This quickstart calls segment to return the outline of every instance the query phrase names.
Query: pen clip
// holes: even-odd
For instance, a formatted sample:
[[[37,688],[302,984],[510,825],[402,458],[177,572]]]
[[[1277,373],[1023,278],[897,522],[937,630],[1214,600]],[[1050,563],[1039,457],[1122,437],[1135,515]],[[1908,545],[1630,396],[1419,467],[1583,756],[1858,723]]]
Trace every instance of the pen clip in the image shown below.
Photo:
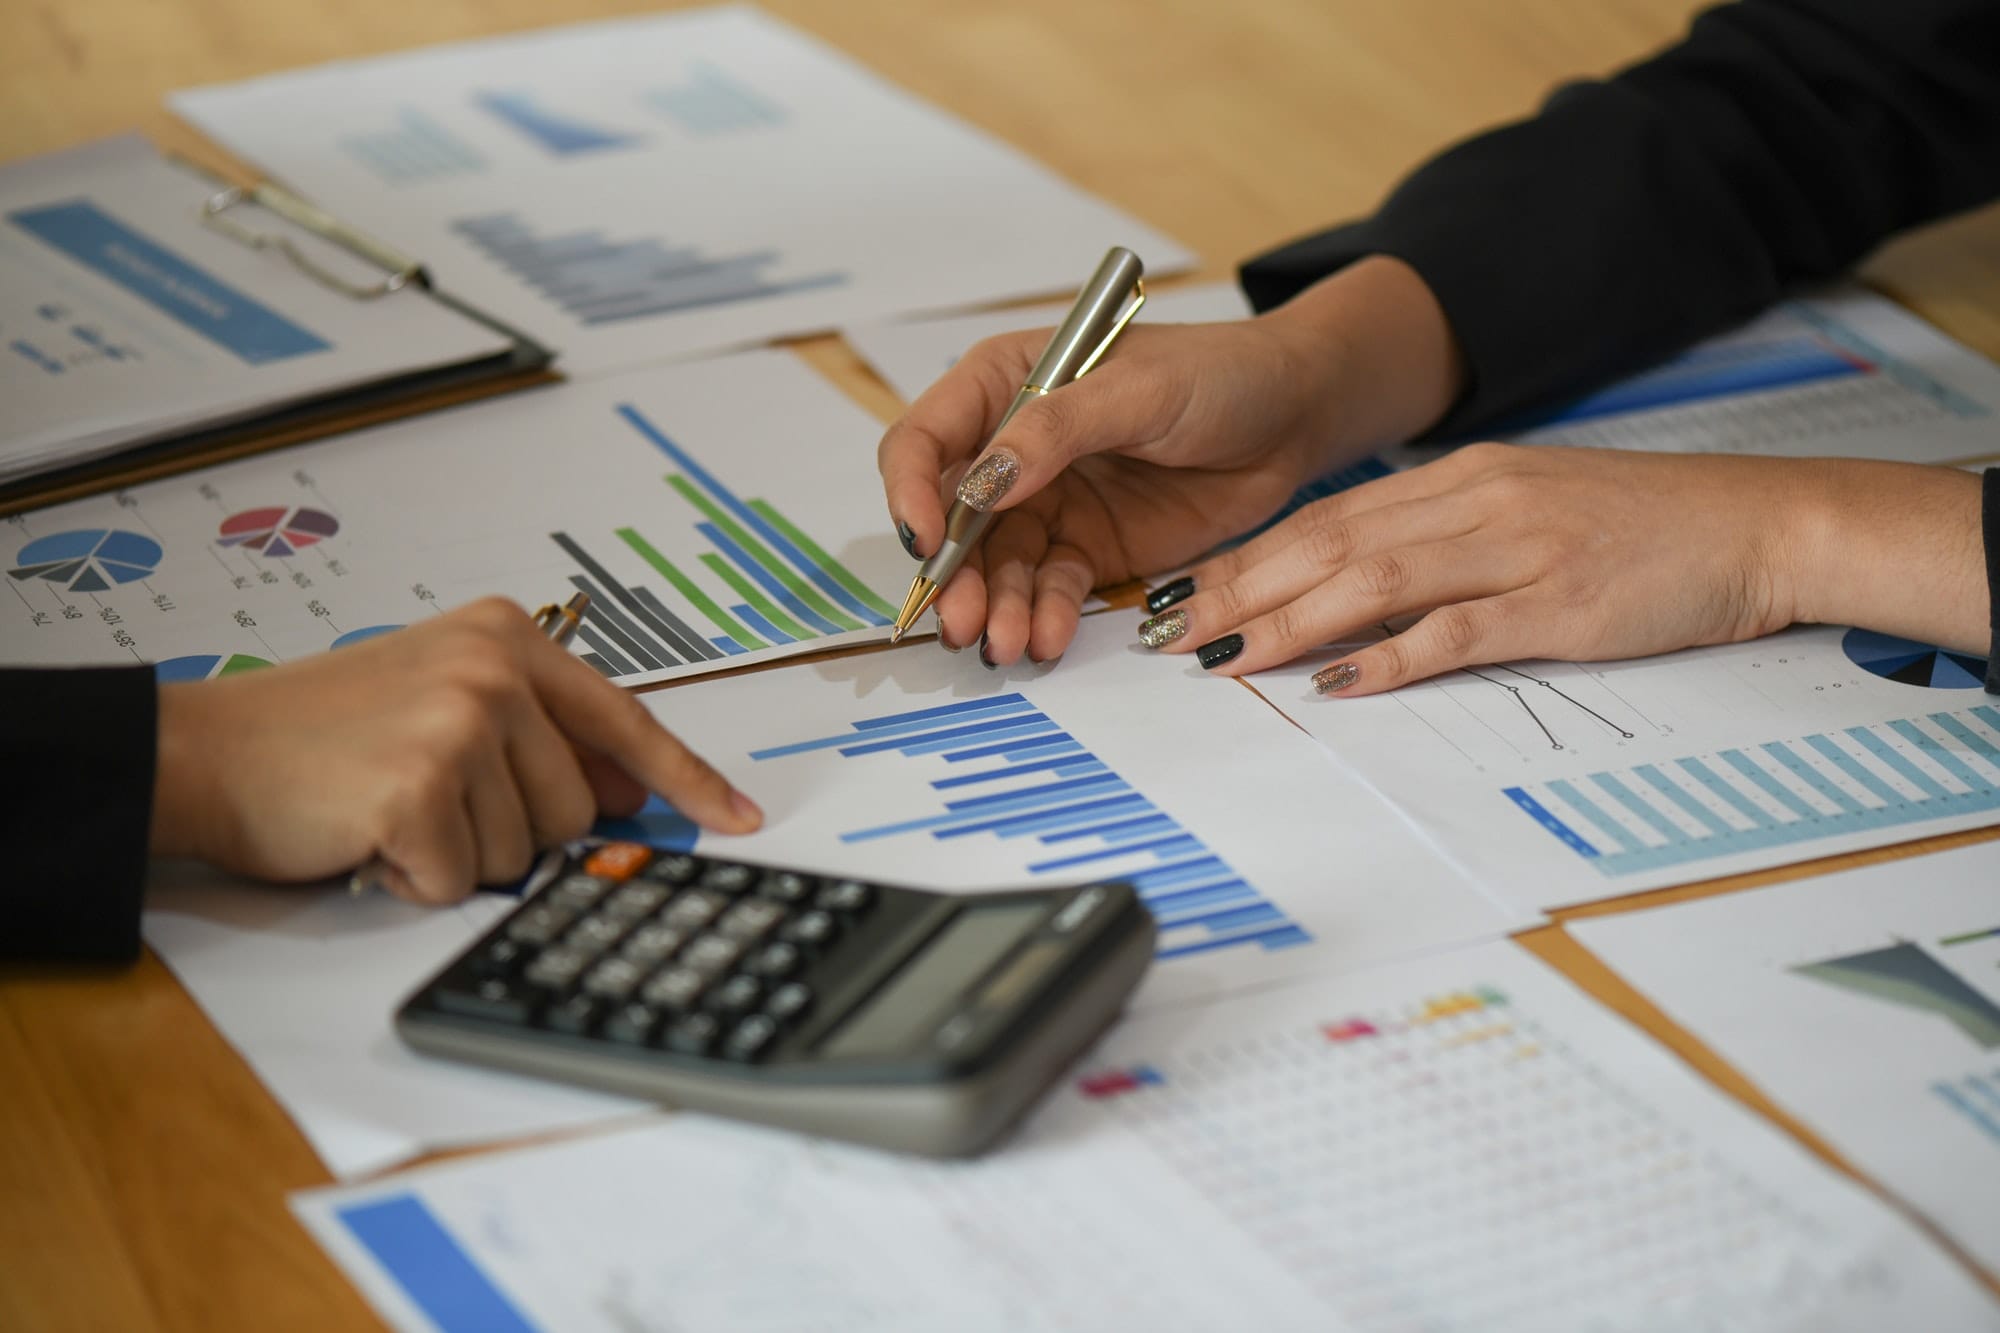
[[[413,282],[424,282],[422,266],[363,236],[300,199],[267,184],[248,189],[232,185],[209,196],[200,207],[200,218],[203,224],[255,250],[275,249],[296,268],[323,286],[358,300],[373,300],[390,294]],[[389,270],[384,278],[372,284],[357,284],[310,258],[290,238],[275,232],[259,231],[226,215],[227,211],[247,199],[370,262]]]
[[[1081,378],[1095,366],[1147,299],[1143,279],[1134,279],[1134,296],[1124,307],[1103,338],[1075,374],[1075,378]]]

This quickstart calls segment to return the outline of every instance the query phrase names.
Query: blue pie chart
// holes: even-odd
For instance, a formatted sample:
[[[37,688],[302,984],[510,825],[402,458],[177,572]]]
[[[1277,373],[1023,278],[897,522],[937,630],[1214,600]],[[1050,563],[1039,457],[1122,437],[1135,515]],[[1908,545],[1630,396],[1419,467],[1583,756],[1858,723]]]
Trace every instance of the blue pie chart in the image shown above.
[[[1860,629],[1851,629],[1842,640],[1843,653],[1858,666],[1879,677],[1909,685],[1940,689],[1981,689],[1988,666],[1985,659],[1932,645]]]
[[[73,592],[97,592],[152,576],[164,556],[160,544],[149,537],[125,530],[85,529],[57,533],[35,539],[22,547],[10,575],[18,581],[41,580],[60,584]]]

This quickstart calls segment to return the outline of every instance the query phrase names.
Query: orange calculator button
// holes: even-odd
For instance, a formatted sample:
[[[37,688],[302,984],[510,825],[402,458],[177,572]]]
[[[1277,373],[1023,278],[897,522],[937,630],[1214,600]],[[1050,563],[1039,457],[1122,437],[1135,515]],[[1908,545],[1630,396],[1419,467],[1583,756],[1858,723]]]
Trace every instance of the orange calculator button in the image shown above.
[[[636,843],[622,842],[607,844],[595,850],[586,861],[584,868],[587,873],[617,881],[626,880],[645,867],[653,855],[648,847]]]

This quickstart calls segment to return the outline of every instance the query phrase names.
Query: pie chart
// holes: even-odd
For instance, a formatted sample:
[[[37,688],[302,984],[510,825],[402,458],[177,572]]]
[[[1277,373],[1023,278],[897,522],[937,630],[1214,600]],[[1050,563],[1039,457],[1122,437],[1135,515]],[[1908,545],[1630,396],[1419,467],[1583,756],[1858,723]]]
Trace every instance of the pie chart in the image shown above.
[[[356,629],[343,634],[336,638],[331,645],[332,648],[339,648],[353,645],[404,628],[403,624],[383,624]]]
[[[1854,628],[1843,637],[1842,648],[1847,657],[1857,665],[1876,676],[1914,686],[1945,689],[1981,689],[1987,668],[1985,659],[1940,648],[1936,646]]]
[[[84,529],[57,533],[35,539],[22,547],[10,575],[17,580],[43,580],[64,585],[73,592],[95,592],[152,576],[163,557],[162,546],[151,538],[126,530]]]
[[[207,680],[271,666],[270,661],[241,653],[228,655],[188,655],[165,660],[155,664],[156,679],[163,683]]]
[[[332,536],[339,531],[340,524],[335,517],[320,510],[303,507],[267,506],[236,513],[220,524],[218,545],[236,547],[270,557],[285,557]]]

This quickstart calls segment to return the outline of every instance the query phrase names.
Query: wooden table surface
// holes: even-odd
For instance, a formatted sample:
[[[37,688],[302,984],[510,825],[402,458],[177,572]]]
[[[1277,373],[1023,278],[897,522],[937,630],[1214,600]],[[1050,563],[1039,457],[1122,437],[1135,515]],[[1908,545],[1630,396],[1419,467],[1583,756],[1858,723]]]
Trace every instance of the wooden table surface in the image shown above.
[[[1224,6],[1204,0],[775,0],[767,7],[865,61],[885,76],[994,132],[1193,247],[1214,279],[1265,245],[1369,209],[1404,169],[1456,137],[1528,110],[1559,79],[1607,71],[1673,38],[1696,6],[1683,0],[1267,0]],[[371,1329],[374,1317],[287,1213],[285,1193],[329,1180],[304,1139],[155,957],[118,972],[14,970],[0,975],[0,1330]],[[22,156],[133,128],[185,143],[159,104],[168,90],[338,58],[660,7],[605,0],[12,0],[0,8],[0,159]],[[1898,242],[1870,263],[1865,275],[1961,340],[2000,359],[2000,211],[1988,210]],[[1567,938],[1552,927],[1523,936],[1524,943],[1676,1050],[1714,1081],[1839,1160]],[[1995,829],[1583,909],[1572,916],[1696,896],[1995,836]],[[886,420],[899,405],[837,339],[814,339],[799,350]]]

